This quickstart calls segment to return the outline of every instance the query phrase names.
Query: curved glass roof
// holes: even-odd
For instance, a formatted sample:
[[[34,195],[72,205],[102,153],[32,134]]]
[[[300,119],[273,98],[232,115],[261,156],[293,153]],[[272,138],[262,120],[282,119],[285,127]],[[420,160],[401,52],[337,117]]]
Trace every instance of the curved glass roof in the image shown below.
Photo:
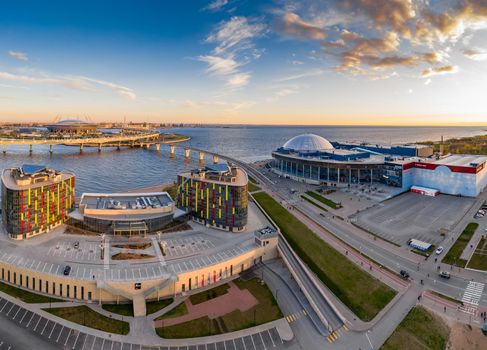
[[[294,137],[287,141],[283,146],[284,149],[292,150],[297,151],[315,151],[330,150],[334,149],[333,145],[329,141],[322,137],[314,134],[303,134]]]

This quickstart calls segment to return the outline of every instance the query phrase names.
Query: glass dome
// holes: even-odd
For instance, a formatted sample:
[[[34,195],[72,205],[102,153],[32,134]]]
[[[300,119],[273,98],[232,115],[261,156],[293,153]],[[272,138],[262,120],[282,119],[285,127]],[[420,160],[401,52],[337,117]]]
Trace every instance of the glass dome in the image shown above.
[[[303,134],[294,137],[287,141],[283,146],[284,149],[292,150],[297,151],[317,151],[330,150],[334,149],[333,145],[329,141],[322,137],[314,134]]]

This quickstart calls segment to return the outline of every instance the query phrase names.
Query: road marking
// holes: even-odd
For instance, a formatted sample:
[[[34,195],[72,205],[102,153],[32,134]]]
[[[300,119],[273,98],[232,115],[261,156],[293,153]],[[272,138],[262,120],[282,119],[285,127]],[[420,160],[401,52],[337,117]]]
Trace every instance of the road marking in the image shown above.
[[[79,330],[78,333],[74,343],[72,349],[75,349],[75,347],[77,343],[79,336],[81,333]]]
[[[33,313],[27,325],[26,324],[26,328],[28,328],[30,324],[30,323],[35,315],[37,314]]]
[[[52,321],[48,320],[45,325],[41,333],[42,336],[43,334],[43,333],[45,329],[49,323],[50,322]]]
[[[42,318],[43,317],[39,317],[39,319],[34,329],[35,332],[39,323]]]
[[[64,345],[65,346],[66,346],[72,331],[74,330],[72,329],[70,329],[70,330],[67,337],[65,342]]]

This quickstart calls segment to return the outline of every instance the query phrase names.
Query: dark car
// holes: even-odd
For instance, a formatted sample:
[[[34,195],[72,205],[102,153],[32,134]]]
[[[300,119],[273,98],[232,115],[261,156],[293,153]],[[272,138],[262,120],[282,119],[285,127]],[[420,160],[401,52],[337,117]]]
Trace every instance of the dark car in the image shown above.
[[[71,267],[68,265],[69,266],[65,266],[64,272],[63,272],[65,276],[69,275],[71,270]]]
[[[445,271],[441,271],[439,275],[441,278],[450,279],[450,273]]]
[[[406,279],[408,279],[410,276],[408,272],[404,270],[401,270],[399,274],[401,278]]]

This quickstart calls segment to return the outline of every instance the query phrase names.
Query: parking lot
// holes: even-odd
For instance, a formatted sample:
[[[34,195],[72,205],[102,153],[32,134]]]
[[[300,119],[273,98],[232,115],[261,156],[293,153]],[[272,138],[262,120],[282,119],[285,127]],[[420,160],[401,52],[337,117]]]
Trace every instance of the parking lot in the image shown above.
[[[79,261],[101,261],[99,242],[89,242],[83,241],[79,242],[79,247],[77,248],[74,247],[74,243],[69,241],[57,241],[54,246],[52,246],[48,249],[47,256],[59,257],[65,259]]]
[[[444,238],[442,234],[447,235],[462,218],[475,202],[474,198],[459,197],[444,195],[440,195],[436,197],[430,197],[408,192],[370,208],[360,213],[355,217],[357,225],[389,241],[402,245],[406,245],[409,240],[413,238],[433,244],[438,245]]]
[[[162,241],[165,242],[165,252],[168,257],[175,257],[191,255],[202,251],[210,249],[215,247],[215,245],[212,241],[208,239],[209,237],[205,235],[194,235],[183,238],[165,239]]]
[[[275,327],[257,333],[224,341],[205,343],[196,345],[172,346],[147,346],[118,341],[85,333],[68,326],[48,319],[38,314],[24,308],[5,299],[0,298],[0,313],[11,321],[53,344],[53,347],[62,349],[85,350],[179,350],[252,350],[269,349],[278,347],[284,344]],[[161,338],[161,343],[176,343],[177,341],[166,341]]]

